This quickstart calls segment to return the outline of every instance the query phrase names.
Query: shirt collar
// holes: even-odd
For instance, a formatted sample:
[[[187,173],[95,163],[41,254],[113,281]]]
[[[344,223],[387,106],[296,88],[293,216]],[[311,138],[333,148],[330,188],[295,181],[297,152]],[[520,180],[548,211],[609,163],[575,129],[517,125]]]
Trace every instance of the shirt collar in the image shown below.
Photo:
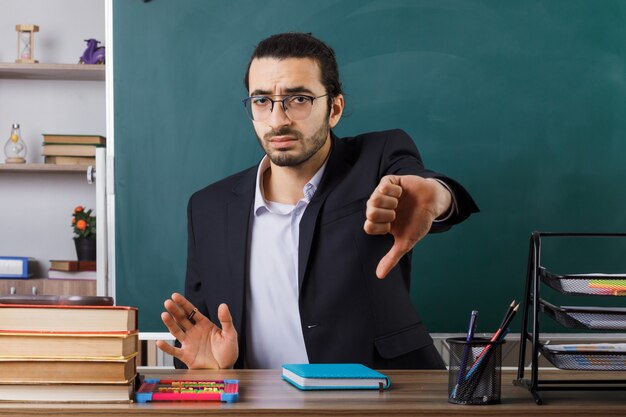
[[[255,192],[254,209],[254,216],[258,215],[260,209],[264,209],[271,212],[268,202],[264,197],[263,182],[263,176],[266,170],[270,168],[270,160],[266,154],[260,163],[257,171]],[[318,187],[326,167],[328,158],[326,160],[310,180],[305,185],[303,188],[303,193],[304,197],[299,201],[303,201],[307,204],[310,202]]]

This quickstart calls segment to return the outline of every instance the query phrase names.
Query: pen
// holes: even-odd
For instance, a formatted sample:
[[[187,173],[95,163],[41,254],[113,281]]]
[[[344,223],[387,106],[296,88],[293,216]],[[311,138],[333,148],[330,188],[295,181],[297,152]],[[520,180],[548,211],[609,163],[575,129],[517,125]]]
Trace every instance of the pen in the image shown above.
[[[452,397],[455,398],[459,385],[462,381],[465,370],[467,363],[467,361],[471,347],[471,342],[473,338],[476,326],[477,320],[478,311],[472,310],[468,330],[466,338],[466,342],[464,350],[463,357],[460,364],[458,377],[456,385],[453,390]]]

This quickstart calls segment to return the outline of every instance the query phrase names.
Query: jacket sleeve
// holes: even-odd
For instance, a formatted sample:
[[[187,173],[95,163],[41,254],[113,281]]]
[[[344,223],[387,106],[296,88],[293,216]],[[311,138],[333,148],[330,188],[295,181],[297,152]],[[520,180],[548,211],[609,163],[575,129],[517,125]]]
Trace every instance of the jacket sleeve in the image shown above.
[[[425,168],[420,154],[414,142],[408,134],[402,130],[394,130],[388,132],[380,168],[379,176],[390,175],[416,175],[425,178],[437,178],[446,184],[452,192],[453,203],[456,211],[444,221],[433,223],[430,232],[442,232],[448,230],[454,225],[460,223],[466,219],[473,213],[480,212],[478,207],[469,193],[461,184],[453,179],[442,174]]]

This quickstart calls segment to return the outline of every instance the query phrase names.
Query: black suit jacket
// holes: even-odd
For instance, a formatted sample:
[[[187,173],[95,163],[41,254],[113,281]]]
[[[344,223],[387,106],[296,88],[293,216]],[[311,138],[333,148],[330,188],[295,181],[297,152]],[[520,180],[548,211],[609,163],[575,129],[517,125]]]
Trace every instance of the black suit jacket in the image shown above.
[[[444,223],[433,224],[431,231],[444,231],[478,210],[469,194],[455,181],[424,168],[418,151],[410,137],[401,130],[393,130],[339,139],[332,135],[332,148],[323,177],[301,220],[299,248],[299,305],[303,334],[310,363],[337,362],[357,362],[379,369],[424,367],[420,357],[420,349],[432,345],[432,340],[412,304],[409,295],[411,257],[408,253],[384,280],[377,279],[374,272],[379,261],[394,243],[391,235],[377,236],[367,235],[363,230],[366,202],[382,176],[393,174],[440,178],[451,187],[458,205],[458,213]],[[257,165],[211,185],[193,194],[188,205],[188,259],[185,295],[207,317],[215,317],[218,305],[225,302],[229,305],[240,340],[240,355],[236,366],[241,367],[245,356],[245,293],[247,278],[249,228],[254,199]]]

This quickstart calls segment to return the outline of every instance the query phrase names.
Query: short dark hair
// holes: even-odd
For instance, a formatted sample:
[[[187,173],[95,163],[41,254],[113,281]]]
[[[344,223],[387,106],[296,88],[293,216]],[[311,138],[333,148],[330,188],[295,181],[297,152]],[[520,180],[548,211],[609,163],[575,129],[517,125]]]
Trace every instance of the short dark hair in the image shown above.
[[[324,86],[328,95],[329,107],[332,102],[332,99],[343,93],[341,83],[339,79],[339,73],[334,50],[324,42],[314,37],[311,33],[288,32],[273,35],[263,40],[258,44],[253,53],[248,64],[244,81],[245,87],[249,92],[249,73],[251,64],[254,59],[267,57],[279,59],[296,58],[310,58],[317,62],[321,71],[321,82]]]

